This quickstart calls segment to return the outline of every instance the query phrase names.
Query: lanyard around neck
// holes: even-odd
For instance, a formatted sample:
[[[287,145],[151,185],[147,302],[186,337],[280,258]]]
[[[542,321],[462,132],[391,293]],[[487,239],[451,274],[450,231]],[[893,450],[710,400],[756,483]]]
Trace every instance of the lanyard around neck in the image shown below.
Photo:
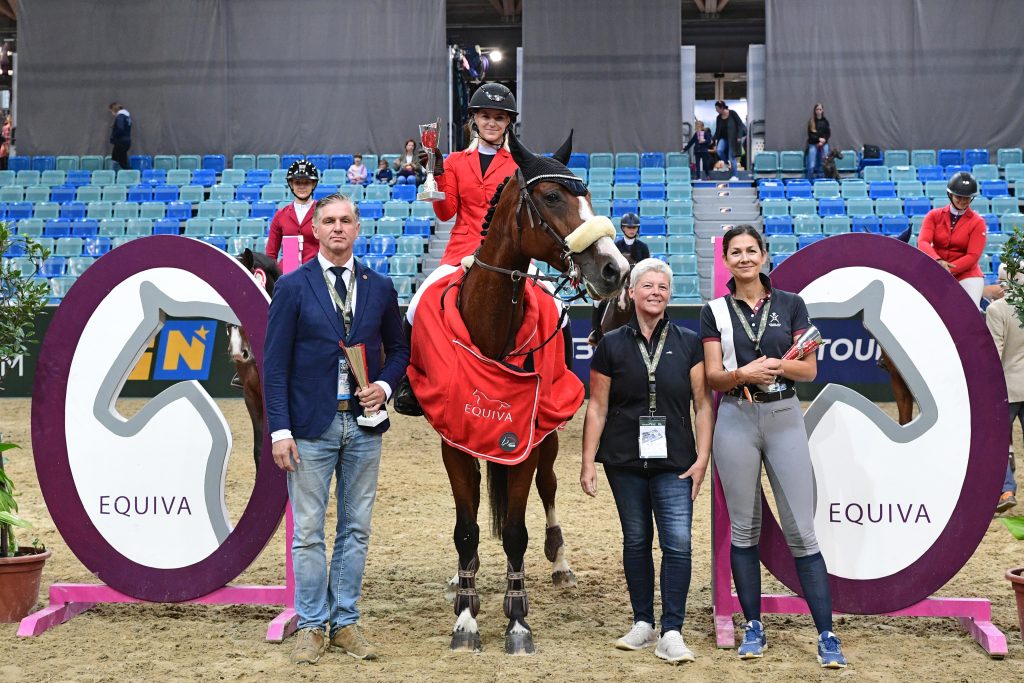
[[[656,390],[655,373],[661,358],[667,336],[669,324],[666,319],[656,348],[653,356],[649,356],[647,349],[642,339],[638,337],[636,340],[642,358],[646,367],[648,376],[649,411],[653,416],[656,408]]]
[[[356,283],[353,269],[353,276],[350,280],[350,284],[347,288],[345,300],[343,301],[328,277],[327,270],[323,270],[324,279],[333,302],[342,313],[344,327],[347,334],[351,326],[352,318],[352,305]],[[336,276],[342,279],[342,273]]]
[[[739,320],[742,327],[755,348],[755,353],[761,355],[760,342],[766,329],[771,303],[770,295],[766,297],[766,301],[762,311],[762,315],[758,331],[756,337],[745,315],[740,308],[737,303],[734,296],[730,294],[728,299]]]

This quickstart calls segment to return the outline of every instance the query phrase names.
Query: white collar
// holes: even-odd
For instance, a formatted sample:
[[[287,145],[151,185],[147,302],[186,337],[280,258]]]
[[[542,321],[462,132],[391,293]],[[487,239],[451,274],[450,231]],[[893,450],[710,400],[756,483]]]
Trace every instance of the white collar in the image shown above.
[[[480,154],[485,155],[491,156],[496,155],[498,151],[498,147],[493,147],[481,138],[479,138],[478,143],[478,150]]]
[[[949,206],[951,214],[957,216],[961,216],[966,213],[966,209],[962,211],[958,210],[951,202]]]
[[[130,117],[130,115],[129,111],[123,108],[121,108],[117,113],[116,115],[125,115],[126,117]]]
[[[322,253],[318,252],[317,256],[319,264],[323,271],[326,272],[335,265],[326,259]],[[343,267],[352,275],[354,275],[354,255],[350,255],[349,259],[346,262]]]
[[[624,243],[628,246],[631,246],[636,240],[636,238],[630,238],[623,236]]]

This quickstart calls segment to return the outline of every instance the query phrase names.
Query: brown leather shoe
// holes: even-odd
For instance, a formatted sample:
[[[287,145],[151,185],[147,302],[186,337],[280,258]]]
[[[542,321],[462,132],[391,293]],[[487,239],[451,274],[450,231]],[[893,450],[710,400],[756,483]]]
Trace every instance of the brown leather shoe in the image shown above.
[[[368,643],[361,630],[357,624],[352,624],[339,630],[330,640],[330,644],[355,658],[365,660],[373,660],[377,658],[376,652],[373,646]]]
[[[320,629],[308,627],[299,630],[296,636],[296,640],[292,654],[292,663],[297,664],[316,664],[324,653],[327,645],[324,632]]]

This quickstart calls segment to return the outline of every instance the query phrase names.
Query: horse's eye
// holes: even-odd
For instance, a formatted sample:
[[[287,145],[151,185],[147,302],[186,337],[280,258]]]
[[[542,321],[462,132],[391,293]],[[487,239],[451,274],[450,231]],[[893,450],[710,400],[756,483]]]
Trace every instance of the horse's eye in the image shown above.
[[[548,203],[553,204],[557,203],[560,199],[560,195],[556,192],[551,192],[545,195],[545,199]]]

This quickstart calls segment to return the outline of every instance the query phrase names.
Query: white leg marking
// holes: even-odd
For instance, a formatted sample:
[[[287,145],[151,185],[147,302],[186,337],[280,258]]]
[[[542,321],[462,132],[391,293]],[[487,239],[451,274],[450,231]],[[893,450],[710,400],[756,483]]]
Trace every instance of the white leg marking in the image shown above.
[[[478,633],[478,625],[476,620],[471,614],[470,610],[466,607],[460,614],[453,629],[453,633],[457,632]]]
[[[555,508],[552,504],[552,507],[546,511],[546,526],[549,528],[554,527],[559,525],[558,516]]]
[[[529,633],[528,629],[521,625],[517,619],[515,623],[510,631],[511,634],[524,634]]]
[[[556,554],[556,558],[553,564],[553,572],[556,573],[563,572],[567,573],[571,571],[569,564],[565,558],[564,553],[564,545],[559,548]]]

